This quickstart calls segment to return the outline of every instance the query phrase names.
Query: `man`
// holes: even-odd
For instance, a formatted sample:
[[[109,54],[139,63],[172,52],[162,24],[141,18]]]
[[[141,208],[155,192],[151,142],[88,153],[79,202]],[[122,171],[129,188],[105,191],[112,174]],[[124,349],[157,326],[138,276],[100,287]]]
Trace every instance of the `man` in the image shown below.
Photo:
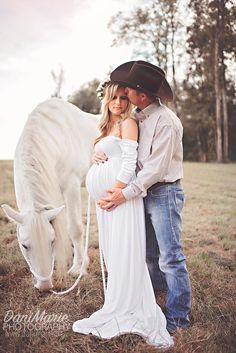
[[[146,227],[146,249],[147,263],[152,281],[154,290],[167,290],[167,298],[165,308],[165,314],[167,321],[167,328],[170,333],[175,333],[178,328],[189,328],[189,315],[191,304],[191,293],[189,277],[186,266],[185,258],[183,254],[180,240],[181,226],[181,212],[184,201],[184,193],[180,183],[183,176],[183,158],[182,139],[183,129],[179,118],[169,109],[164,105],[160,103],[159,98],[166,100],[173,100],[172,91],[165,77],[165,73],[160,68],[145,61],[132,61],[117,67],[111,74],[111,80],[127,87],[126,89],[128,97],[133,104],[137,106],[135,115],[139,125],[138,171],[136,179],[124,189],[115,188],[108,190],[110,196],[106,198],[106,204],[101,206],[109,212],[121,203],[134,197],[142,195],[144,200]]]

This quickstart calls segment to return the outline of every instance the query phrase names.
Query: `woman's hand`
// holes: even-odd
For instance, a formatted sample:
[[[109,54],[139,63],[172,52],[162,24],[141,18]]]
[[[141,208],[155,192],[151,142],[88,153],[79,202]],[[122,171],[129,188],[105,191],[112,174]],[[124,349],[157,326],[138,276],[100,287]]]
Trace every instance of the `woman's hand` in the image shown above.
[[[92,160],[93,163],[98,164],[103,163],[108,160],[108,158],[105,153],[101,152],[98,152],[94,154]]]
[[[122,192],[122,189],[120,188],[112,188],[108,190],[107,191],[109,195],[109,196],[101,200],[99,200],[99,205],[102,209],[107,211],[109,212],[116,208],[117,206],[126,201],[126,200]]]
[[[98,207],[99,205],[101,209],[102,207],[102,209],[106,207],[108,203],[108,201],[102,200],[102,199],[98,201],[97,203]]]

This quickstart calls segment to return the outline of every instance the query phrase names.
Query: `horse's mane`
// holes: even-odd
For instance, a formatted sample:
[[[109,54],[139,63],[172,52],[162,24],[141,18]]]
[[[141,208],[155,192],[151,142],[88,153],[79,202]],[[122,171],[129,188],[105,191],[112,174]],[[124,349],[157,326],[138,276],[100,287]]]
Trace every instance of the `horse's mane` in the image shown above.
[[[15,159],[15,168],[20,175],[22,182],[25,182],[35,209],[39,209],[48,204],[52,204],[52,206],[60,206],[63,201],[61,198],[61,191],[56,172],[57,167],[64,168],[67,161],[62,159],[63,163],[61,161],[61,153],[65,154],[67,148],[71,138],[70,134],[76,132],[72,130],[75,126],[71,124],[71,121],[76,122],[76,129],[78,126],[78,139],[85,134],[91,134],[91,123],[94,125],[92,118],[96,120],[96,117],[87,113],[83,112],[73,105],[60,99],[51,99],[38,105],[30,115],[26,124],[17,149]],[[70,150],[67,157],[70,158]],[[87,115],[90,115],[91,119],[87,117]],[[16,157],[19,153],[19,158]]]
[[[66,147],[64,141],[57,141],[54,131],[49,130],[52,122],[60,133],[60,117],[55,109],[51,109],[46,105],[39,105],[30,115],[25,127],[23,134],[19,142],[15,158],[15,165],[22,187],[25,188],[24,193],[27,193],[27,199],[30,205],[29,208],[34,211],[38,212],[63,205],[64,201],[62,195],[56,170],[56,165],[58,156],[54,151],[59,149],[60,143]],[[56,256],[57,272],[60,277],[64,275],[70,262],[71,255],[71,245],[68,234],[65,210],[52,222],[56,233]],[[19,153],[19,158],[16,157]]]
[[[89,165],[89,154],[92,151],[92,140],[96,137],[98,117],[84,112],[79,109],[72,104],[59,99],[49,99],[36,107],[30,115],[28,119],[16,149],[14,161],[15,184],[18,206],[26,211],[41,212],[45,209],[58,207],[64,205],[63,194],[63,188],[66,187],[69,180],[65,180],[65,185],[58,179],[62,174],[63,170],[76,170],[81,180],[86,175],[86,169]],[[56,263],[59,276],[64,275],[72,257],[72,248],[68,233],[67,217],[65,213],[70,211],[68,209],[62,211],[52,222],[56,235]],[[85,161],[82,161],[83,151],[88,152],[84,154]]]

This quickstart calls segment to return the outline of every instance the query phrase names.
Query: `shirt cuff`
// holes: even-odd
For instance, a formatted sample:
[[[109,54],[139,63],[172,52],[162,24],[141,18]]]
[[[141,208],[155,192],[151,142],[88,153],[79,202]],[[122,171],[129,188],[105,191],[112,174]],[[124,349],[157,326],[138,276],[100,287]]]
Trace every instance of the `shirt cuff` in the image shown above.
[[[132,185],[127,186],[126,188],[122,189],[122,192],[126,200],[129,200],[140,195],[141,195],[141,191],[137,186],[130,184]]]

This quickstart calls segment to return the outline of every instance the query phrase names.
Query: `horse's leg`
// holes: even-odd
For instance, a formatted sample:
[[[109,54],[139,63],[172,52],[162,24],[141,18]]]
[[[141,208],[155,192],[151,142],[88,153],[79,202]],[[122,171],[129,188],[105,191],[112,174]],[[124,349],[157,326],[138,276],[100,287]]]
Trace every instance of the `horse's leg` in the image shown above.
[[[70,178],[69,184],[64,192],[64,197],[66,205],[67,219],[69,231],[69,235],[73,244],[73,248],[74,252],[73,262],[72,266],[68,272],[73,275],[76,275],[80,273],[80,270],[83,259],[84,251],[84,229],[82,221],[82,214],[81,191],[81,184],[77,177]],[[86,254],[86,261],[84,269],[84,273],[85,275],[89,260]]]

